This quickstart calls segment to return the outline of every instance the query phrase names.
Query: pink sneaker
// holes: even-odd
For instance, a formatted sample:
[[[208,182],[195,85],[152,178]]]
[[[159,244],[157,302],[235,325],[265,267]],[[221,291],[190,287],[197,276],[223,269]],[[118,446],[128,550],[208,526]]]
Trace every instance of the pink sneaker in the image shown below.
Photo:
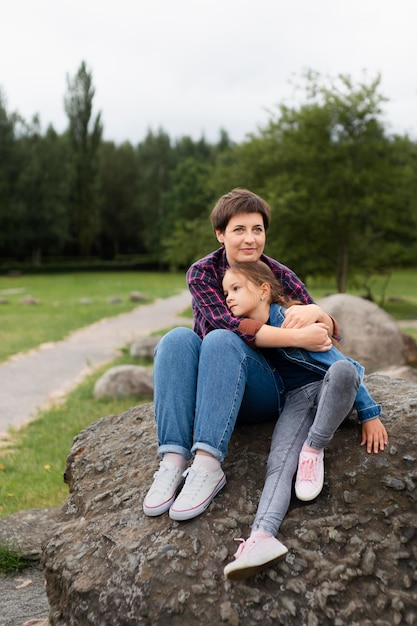
[[[274,537],[257,538],[253,537],[249,537],[246,541],[242,539],[235,539],[242,542],[235,555],[235,560],[224,567],[224,574],[226,578],[234,580],[242,580],[252,576],[278,562],[284,558],[288,551],[286,547]]]
[[[315,499],[320,493],[323,487],[324,479],[324,449],[317,453],[313,453],[301,451],[299,461],[295,485],[295,493],[298,499],[302,501],[309,501]]]

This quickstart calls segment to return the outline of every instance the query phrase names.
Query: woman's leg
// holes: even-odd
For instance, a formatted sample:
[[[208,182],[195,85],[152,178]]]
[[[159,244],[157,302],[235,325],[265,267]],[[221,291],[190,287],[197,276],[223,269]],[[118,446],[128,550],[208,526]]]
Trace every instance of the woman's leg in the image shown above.
[[[161,515],[170,508],[183,481],[183,472],[191,455],[194,420],[198,365],[201,340],[190,328],[176,328],[164,336],[156,347],[154,365],[154,394],[158,439],[158,454],[163,457],[159,469],[154,475],[154,480],[143,502],[143,509],[146,515],[151,516]]]
[[[263,355],[249,346],[234,333],[224,330],[216,330],[209,333],[203,341],[201,346],[197,387],[196,412],[194,428],[194,443],[192,451],[201,450],[208,452],[222,462],[227,452],[228,444],[237,420],[246,423],[256,423],[278,418],[282,393],[280,391],[279,382]]]
[[[180,454],[188,460],[191,456],[196,402],[197,376],[199,365],[200,349],[202,342],[198,335],[188,328],[179,327],[174,329],[165,335],[158,344],[155,351],[154,370],[154,397],[158,439],[158,454],[162,455],[168,452]]]

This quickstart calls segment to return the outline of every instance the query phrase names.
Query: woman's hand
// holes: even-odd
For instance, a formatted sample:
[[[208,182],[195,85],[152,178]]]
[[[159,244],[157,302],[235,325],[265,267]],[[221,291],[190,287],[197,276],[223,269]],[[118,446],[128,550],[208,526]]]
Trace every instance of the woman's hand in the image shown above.
[[[388,442],[388,433],[378,417],[362,424],[362,435],[361,446],[366,445],[367,452],[370,453],[373,451],[376,455],[379,450],[383,451]]]
[[[321,322],[326,324],[329,336],[331,336],[333,332],[333,321],[317,304],[310,304],[308,305],[294,305],[288,308],[285,313],[285,319],[282,328],[291,329],[289,328],[298,329],[307,326],[316,322]]]

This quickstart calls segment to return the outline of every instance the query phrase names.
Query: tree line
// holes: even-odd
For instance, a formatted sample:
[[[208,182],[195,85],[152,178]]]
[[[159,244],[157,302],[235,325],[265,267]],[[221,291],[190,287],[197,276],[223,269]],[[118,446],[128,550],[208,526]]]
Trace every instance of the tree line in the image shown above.
[[[320,274],[334,277],[339,291],[345,291],[349,275],[366,275],[416,263],[417,235],[417,143],[407,135],[391,135],[383,121],[382,108],[385,98],[380,92],[380,77],[356,84],[346,75],[326,79],[311,71],[302,76],[300,104],[277,104],[266,123],[237,144],[221,129],[216,143],[184,136],[173,141],[164,130],[150,131],[136,146],[127,141],[121,144],[104,140],[101,113],[94,112],[94,88],[92,74],[83,61],[74,77],[68,77],[64,104],[69,127],[59,135],[51,125],[43,133],[37,115],[28,123],[17,113],[8,111],[4,95],[0,94],[0,259],[18,262],[30,260],[35,266],[54,259],[99,259],[107,261],[130,258],[146,258],[154,267],[181,270],[216,246],[208,217],[216,198],[236,186],[246,187],[263,196],[271,204],[272,214],[266,252],[293,268],[303,279]]]

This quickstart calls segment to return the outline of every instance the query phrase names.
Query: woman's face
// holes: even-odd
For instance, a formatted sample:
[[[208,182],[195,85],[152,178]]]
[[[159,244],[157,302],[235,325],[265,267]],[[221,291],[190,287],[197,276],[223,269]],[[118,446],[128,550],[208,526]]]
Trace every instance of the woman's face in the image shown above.
[[[240,213],[231,218],[224,232],[216,230],[216,236],[219,242],[224,245],[228,262],[231,265],[236,262],[257,261],[263,252],[265,245],[266,234],[261,213]]]

